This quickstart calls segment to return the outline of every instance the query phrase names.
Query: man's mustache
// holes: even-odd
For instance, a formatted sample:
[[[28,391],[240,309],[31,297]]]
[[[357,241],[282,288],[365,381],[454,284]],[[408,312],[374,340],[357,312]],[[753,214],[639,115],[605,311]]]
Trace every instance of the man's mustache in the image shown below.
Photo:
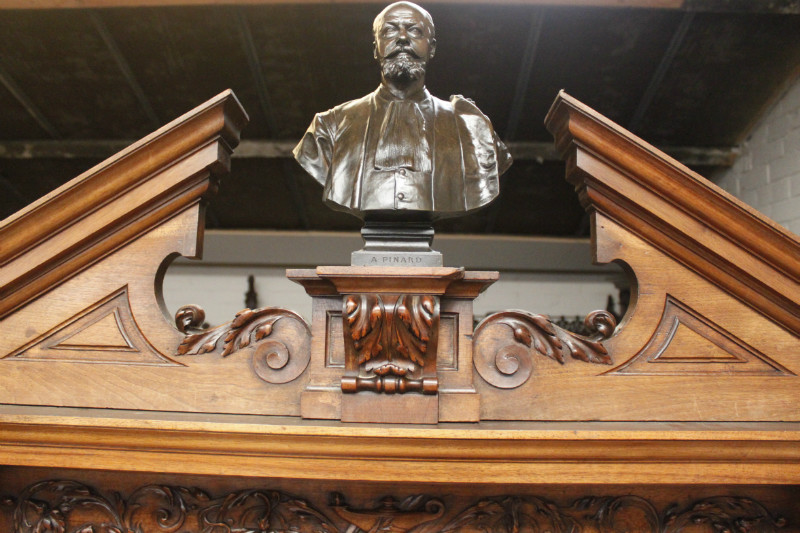
[[[403,53],[404,53],[415,59],[422,59],[412,48],[401,47],[394,50],[385,56],[385,59],[392,59]]]

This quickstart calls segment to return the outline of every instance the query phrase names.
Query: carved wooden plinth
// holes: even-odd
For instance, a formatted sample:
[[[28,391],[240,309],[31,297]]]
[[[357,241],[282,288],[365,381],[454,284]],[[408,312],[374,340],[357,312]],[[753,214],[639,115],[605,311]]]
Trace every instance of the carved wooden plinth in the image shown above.
[[[455,268],[424,268],[320,267],[315,270],[289,270],[287,276],[302,285],[313,298],[312,355],[309,371],[310,381],[301,397],[301,415],[306,418],[339,419],[352,422],[418,423],[436,423],[442,421],[478,421],[480,416],[479,398],[473,384],[472,341],[472,300],[498,278],[496,272],[468,272]]]

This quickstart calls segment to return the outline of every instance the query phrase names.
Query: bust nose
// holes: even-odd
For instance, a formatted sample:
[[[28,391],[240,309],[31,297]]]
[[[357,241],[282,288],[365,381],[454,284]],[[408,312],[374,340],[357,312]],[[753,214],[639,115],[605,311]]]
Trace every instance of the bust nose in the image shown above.
[[[402,28],[398,31],[396,42],[399,44],[409,44],[410,42],[406,29]]]

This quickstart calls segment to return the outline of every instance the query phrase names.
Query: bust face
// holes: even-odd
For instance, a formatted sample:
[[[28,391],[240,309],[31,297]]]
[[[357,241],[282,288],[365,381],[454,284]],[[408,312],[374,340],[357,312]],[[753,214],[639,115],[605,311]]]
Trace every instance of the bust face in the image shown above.
[[[375,58],[382,62],[386,59],[403,59],[414,61],[420,61],[424,64],[434,56],[436,41],[432,37],[432,31],[423,15],[410,5],[400,4],[387,11],[376,28],[375,41]]]

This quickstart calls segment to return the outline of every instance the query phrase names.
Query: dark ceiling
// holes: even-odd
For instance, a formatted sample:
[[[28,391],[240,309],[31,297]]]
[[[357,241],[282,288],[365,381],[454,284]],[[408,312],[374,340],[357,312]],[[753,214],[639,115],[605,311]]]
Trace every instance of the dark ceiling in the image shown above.
[[[120,149],[225,89],[232,88],[252,118],[242,137],[249,149],[233,160],[232,171],[208,209],[208,228],[347,230],[359,228],[357,219],[328,210],[321,202],[321,189],[287,154],[287,148],[299,139],[315,113],[367,93],[377,87],[378,73],[372,58],[370,26],[382,4],[316,3],[293,4],[264,1],[242,5],[170,5],[92,9],[1,9],[0,18],[0,220]],[[469,217],[442,222],[439,231],[564,236],[585,235],[588,226],[573,190],[563,179],[564,165],[555,158],[542,120],[560,88],[708,176],[732,162],[738,145],[763,112],[800,70],[800,9],[797,2],[675,1],[674,8],[565,6],[547,2],[483,3],[425,2],[436,23],[438,51],[428,73],[428,89],[440,98],[456,93],[471,97],[492,120],[517,160],[502,182],[502,196],[488,208]],[[639,4],[669,4],[643,0]]]

